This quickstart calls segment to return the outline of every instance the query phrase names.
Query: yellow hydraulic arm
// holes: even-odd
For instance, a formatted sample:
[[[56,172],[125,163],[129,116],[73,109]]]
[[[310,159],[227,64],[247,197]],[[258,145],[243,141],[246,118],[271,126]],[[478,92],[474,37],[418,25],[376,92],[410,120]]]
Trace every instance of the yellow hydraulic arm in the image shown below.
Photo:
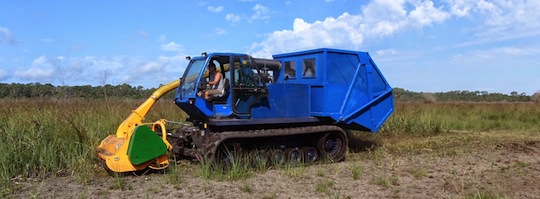
[[[126,120],[124,120],[117,130],[116,135],[119,138],[125,138],[129,133],[133,131],[136,126],[141,124],[144,118],[148,112],[159,98],[178,87],[180,83],[180,80],[176,80],[172,82],[161,87],[154,91],[150,98],[149,98],[130,114]]]
[[[128,146],[135,128],[142,124],[145,116],[159,98],[178,87],[180,83],[180,80],[176,80],[159,88],[143,103],[136,109],[121,123],[116,132],[116,135],[111,135],[104,139],[97,148],[98,157],[103,161],[109,170],[116,172],[124,172],[142,170],[150,167],[158,169],[165,168],[168,164],[168,160],[166,154],[160,156],[151,161],[146,162],[136,165],[133,164],[128,156]],[[166,140],[166,135],[164,126],[165,124],[165,120],[160,120],[153,125],[160,125],[162,130],[162,140],[170,151],[171,147],[170,143]]]

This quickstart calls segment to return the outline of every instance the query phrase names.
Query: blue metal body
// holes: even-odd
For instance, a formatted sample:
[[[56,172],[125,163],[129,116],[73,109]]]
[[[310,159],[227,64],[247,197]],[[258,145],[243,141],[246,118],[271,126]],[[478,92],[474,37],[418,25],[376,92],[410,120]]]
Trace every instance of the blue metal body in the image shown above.
[[[392,89],[368,53],[324,48],[298,52],[274,55],[273,60],[281,62],[281,67],[265,68],[252,63],[250,68],[245,69],[241,63],[246,63],[246,68],[250,61],[249,56],[243,54],[223,53],[213,53],[206,56],[193,58],[184,74],[182,83],[177,91],[175,103],[189,115],[192,120],[206,122],[212,125],[220,126],[272,124],[285,126],[289,124],[302,123],[333,123],[343,128],[376,132],[393,111],[394,107]],[[229,88],[229,94],[218,102],[214,101],[207,101],[197,95],[193,86],[197,85],[204,77],[205,67],[199,67],[215,60],[220,63],[225,78],[231,81]],[[273,77],[271,81],[260,81],[255,84],[248,86],[240,81],[246,81],[242,75],[249,74],[257,76],[264,75],[263,68]],[[229,64],[229,71],[225,68]]]

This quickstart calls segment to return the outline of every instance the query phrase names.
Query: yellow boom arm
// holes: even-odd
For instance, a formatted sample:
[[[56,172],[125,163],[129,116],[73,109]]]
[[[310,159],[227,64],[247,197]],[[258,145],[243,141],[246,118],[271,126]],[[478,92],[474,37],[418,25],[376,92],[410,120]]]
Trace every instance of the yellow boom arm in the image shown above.
[[[142,123],[142,121],[148,112],[153,106],[158,99],[167,93],[178,87],[180,83],[180,80],[176,80],[159,88],[155,91],[153,93],[149,98],[130,114],[126,120],[124,120],[117,130],[116,135],[119,138],[124,138],[131,132],[133,132],[134,128]]]

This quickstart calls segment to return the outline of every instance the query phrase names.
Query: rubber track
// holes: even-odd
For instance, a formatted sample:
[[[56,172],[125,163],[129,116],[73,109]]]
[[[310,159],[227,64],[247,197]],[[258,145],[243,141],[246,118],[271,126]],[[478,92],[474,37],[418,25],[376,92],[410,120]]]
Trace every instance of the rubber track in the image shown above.
[[[268,129],[259,130],[237,131],[227,131],[213,134],[215,137],[211,140],[216,140],[209,146],[213,147],[207,149],[213,153],[215,153],[218,146],[226,140],[244,138],[249,138],[272,137],[288,136],[297,135],[302,135],[318,133],[331,132],[339,132],[343,134],[345,138],[347,138],[346,134],[340,127],[331,125],[316,125],[318,126],[294,127],[290,128]]]

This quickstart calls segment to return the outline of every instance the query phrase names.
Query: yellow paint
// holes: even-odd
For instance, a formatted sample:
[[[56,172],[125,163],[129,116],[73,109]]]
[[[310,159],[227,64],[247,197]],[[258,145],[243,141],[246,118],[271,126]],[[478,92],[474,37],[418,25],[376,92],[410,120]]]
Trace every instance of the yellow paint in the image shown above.
[[[129,115],[117,129],[116,135],[111,135],[104,139],[97,148],[98,157],[104,161],[109,169],[115,172],[127,172],[131,171],[142,170],[150,166],[153,168],[161,168],[160,165],[168,165],[168,160],[166,155],[159,156],[155,161],[151,161],[138,165],[133,165],[129,160],[127,153],[130,138],[136,126],[141,125],[144,118],[148,112],[159,98],[178,87],[180,83],[180,80],[176,80],[159,88],[143,103]],[[166,139],[165,119],[154,122],[152,128],[154,131],[157,126],[160,126],[162,131],[162,139],[170,151],[172,148],[171,144]]]

